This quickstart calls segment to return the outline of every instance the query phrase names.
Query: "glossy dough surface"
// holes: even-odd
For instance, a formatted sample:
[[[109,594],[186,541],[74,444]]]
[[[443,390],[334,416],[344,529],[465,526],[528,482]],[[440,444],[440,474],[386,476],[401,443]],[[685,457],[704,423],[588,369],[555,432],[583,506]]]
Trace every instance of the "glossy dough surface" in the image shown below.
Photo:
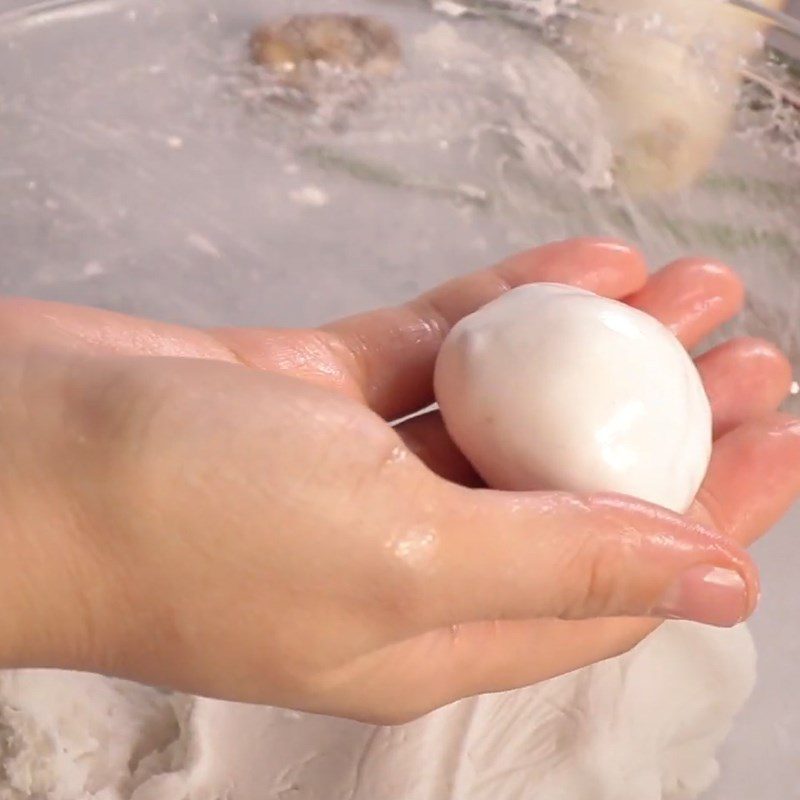
[[[435,377],[437,399],[451,436],[491,487],[512,490],[552,489],[582,492],[614,492],[633,496],[679,512],[688,509],[707,471],[712,441],[711,409],[694,362],[671,332],[655,319],[629,306],[578,289],[554,284],[532,284],[515,289],[457,324],[442,346]]]
[[[689,800],[707,789],[719,772],[716,754],[753,685],[755,655],[746,626],[723,631],[675,621],[666,625],[629,654],[524,690],[464,700],[405,727],[383,728],[324,717],[163,693],[97,676],[46,672],[13,672],[0,675],[0,704],[5,743],[0,762],[4,775],[0,790],[3,800],[369,800],[504,800],[510,798],[545,800]]]

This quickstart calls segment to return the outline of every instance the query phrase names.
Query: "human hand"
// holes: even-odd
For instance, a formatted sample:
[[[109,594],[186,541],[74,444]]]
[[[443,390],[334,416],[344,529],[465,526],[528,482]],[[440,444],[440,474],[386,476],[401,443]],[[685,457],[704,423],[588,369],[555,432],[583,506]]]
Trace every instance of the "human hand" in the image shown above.
[[[4,609],[0,610],[0,665],[53,666],[102,672],[195,693],[386,722],[406,720],[464,696],[530,684],[625,651],[655,628],[667,589],[693,565],[731,568],[745,581],[741,591],[685,597],[684,616],[725,625],[752,611],[758,589],[753,566],[741,549],[767,530],[800,492],[800,426],[774,411],[788,391],[790,372],[785,359],[767,343],[741,339],[712,350],[698,362],[714,407],[717,442],[708,478],[690,515],[683,518],[629,499],[549,493],[512,494],[482,490],[434,412],[392,427],[387,422],[421,410],[432,400],[431,376],[438,346],[451,324],[513,285],[539,280],[571,283],[628,301],[662,319],[691,347],[739,308],[742,287],[726,268],[697,261],[678,262],[648,281],[638,255],[613,242],[572,241],[525,253],[493,269],[455,281],[402,308],[373,312],[313,331],[229,330],[205,332],[56,304],[11,299],[0,304],[0,429],[6,448],[0,479],[4,541]]]

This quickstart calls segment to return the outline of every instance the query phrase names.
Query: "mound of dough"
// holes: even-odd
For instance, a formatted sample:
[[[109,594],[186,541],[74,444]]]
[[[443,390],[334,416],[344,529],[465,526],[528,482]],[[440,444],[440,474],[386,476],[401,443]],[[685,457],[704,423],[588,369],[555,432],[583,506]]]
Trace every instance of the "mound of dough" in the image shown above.
[[[665,625],[630,654],[528,689],[463,701],[404,727],[385,728],[252,706],[169,695],[100,677],[53,672],[12,672],[0,676],[0,720],[3,730],[1,797],[5,800],[319,800],[495,800],[507,797],[533,797],[543,800],[689,800],[707,789],[719,773],[715,755],[754,684],[755,652],[746,626],[722,631],[676,621]]]

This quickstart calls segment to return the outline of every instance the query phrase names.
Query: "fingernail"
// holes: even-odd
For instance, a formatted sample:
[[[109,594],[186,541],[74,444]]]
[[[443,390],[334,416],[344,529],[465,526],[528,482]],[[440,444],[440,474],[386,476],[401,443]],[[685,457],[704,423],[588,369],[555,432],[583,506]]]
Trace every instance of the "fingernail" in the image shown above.
[[[732,627],[742,622],[748,614],[748,593],[746,583],[738,572],[725,568],[710,566],[697,566],[684,573],[681,577],[666,593],[653,613],[657,617],[694,621],[719,627]]]

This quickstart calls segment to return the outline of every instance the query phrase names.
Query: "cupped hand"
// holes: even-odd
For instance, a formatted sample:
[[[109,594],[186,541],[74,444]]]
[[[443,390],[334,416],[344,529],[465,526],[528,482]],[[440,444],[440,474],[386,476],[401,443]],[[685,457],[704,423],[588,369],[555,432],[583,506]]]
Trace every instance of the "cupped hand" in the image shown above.
[[[13,298],[0,302],[0,434],[5,447],[0,477],[4,602],[0,612],[0,665],[91,670],[194,693],[383,722],[401,722],[465,696],[528,685],[629,650],[668,616],[727,626],[746,618],[756,605],[759,583],[745,549],[777,520],[800,492],[800,424],[775,411],[790,389],[790,366],[773,345],[749,338],[730,341],[697,358],[714,410],[716,444],[709,474],[691,513],[681,517],[628,498],[538,492],[518,494],[486,490],[449,439],[437,413],[419,413],[432,403],[432,370],[442,338],[456,321],[515,285],[542,280],[573,284],[626,301],[660,318],[692,350],[742,305],[741,283],[723,266],[693,259],[676,262],[649,279],[638,254],[615,241],[576,240],[540,248],[445,285],[404,306],[366,314],[313,330],[196,330],[87,309]]]

